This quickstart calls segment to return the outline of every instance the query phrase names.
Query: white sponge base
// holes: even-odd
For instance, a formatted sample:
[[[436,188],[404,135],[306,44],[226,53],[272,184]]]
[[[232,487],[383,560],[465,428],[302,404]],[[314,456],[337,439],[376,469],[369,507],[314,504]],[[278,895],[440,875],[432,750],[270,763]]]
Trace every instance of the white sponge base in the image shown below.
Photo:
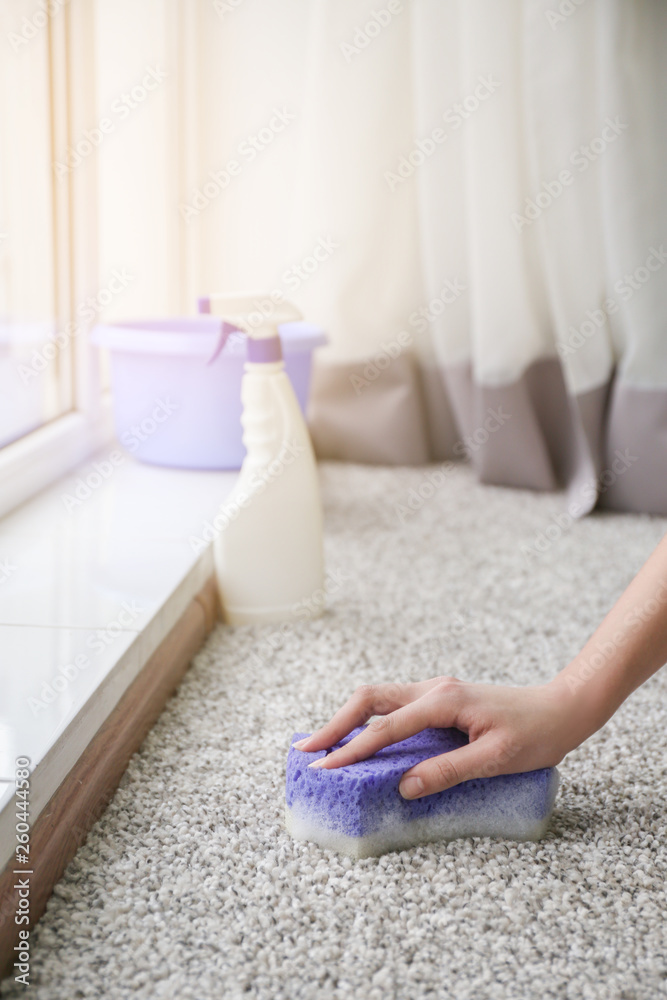
[[[406,849],[426,843],[437,841],[445,842],[467,836],[485,836],[516,841],[538,841],[548,829],[551,809],[558,785],[557,771],[550,793],[546,818],[539,821],[522,817],[516,813],[512,816],[489,812],[485,815],[463,815],[437,814],[404,822],[388,822],[378,830],[366,836],[354,837],[318,825],[311,816],[305,815],[297,808],[286,807],[286,829],[294,839],[314,842],[321,846],[355,859],[378,856],[388,852]]]

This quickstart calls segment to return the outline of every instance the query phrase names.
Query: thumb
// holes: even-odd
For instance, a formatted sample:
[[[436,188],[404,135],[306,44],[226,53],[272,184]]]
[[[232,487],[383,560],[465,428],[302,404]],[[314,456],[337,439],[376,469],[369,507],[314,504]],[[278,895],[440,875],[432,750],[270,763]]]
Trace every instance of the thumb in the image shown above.
[[[399,785],[399,792],[404,799],[415,799],[447,789],[472,778],[498,773],[495,764],[498,755],[495,740],[482,737],[475,742],[424,761],[409,770],[403,775]]]

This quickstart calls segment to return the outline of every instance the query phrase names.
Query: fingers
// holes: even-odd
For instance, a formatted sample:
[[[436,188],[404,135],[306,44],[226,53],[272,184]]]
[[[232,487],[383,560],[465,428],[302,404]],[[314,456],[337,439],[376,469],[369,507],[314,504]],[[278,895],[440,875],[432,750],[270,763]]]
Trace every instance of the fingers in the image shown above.
[[[364,685],[358,688],[351,697],[324,727],[294,745],[298,749],[308,752],[327,749],[349,734],[353,729],[366,723],[372,715],[384,715],[418,698],[430,685],[437,683],[435,679],[415,684],[396,684]]]
[[[313,762],[310,767],[330,769],[351,764],[371,756],[379,750],[394,743],[400,742],[430,726],[444,727],[453,725],[459,708],[459,698],[452,695],[447,699],[441,698],[431,690],[427,692],[421,697],[389,714],[373,720],[365,730],[344,746],[325,757]]]
[[[343,706],[333,717],[330,722],[307,738],[294,745],[299,749],[311,752],[331,747],[355,728],[366,723],[372,715],[391,711],[409,700],[408,685],[392,684],[382,684],[378,685],[364,685],[358,688]]]
[[[399,787],[400,794],[407,799],[413,799],[443,791],[471,778],[490,775],[499,771],[494,766],[497,754],[496,741],[486,737],[482,737],[473,743],[427,760],[412,768],[403,775]]]

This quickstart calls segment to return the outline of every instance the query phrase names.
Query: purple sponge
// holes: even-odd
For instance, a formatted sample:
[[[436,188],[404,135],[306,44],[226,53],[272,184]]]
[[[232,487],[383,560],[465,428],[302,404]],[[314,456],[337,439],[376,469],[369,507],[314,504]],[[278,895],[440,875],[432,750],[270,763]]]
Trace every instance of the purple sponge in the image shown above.
[[[355,858],[373,856],[435,840],[447,841],[462,836],[492,836],[515,840],[537,840],[546,832],[560,777],[555,768],[468,780],[450,789],[415,800],[403,800],[398,790],[400,778],[405,771],[426,759],[465,745],[469,741],[465,734],[455,729],[427,729],[401,742],[382,749],[369,759],[333,770],[308,768],[310,763],[345,744],[363,730],[357,729],[329,750],[309,753],[290,748],[287,763],[286,792],[286,827],[295,839],[312,841]],[[292,737],[292,743],[310,734],[298,733]]]

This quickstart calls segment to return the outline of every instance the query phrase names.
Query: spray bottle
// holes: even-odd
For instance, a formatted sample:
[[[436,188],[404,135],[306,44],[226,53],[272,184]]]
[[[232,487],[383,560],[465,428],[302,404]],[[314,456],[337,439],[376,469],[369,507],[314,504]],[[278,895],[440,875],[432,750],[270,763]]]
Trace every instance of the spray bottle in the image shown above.
[[[297,399],[284,367],[278,324],[303,318],[297,309],[284,299],[277,303],[266,295],[213,295],[200,302],[200,311],[213,312],[248,335],[248,349],[241,390],[243,441],[247,451],[235,488],[222,507],[229,519],[214,543],[215,564],[224,619],[233,625],[313,618],[323,607],[312,594],[323,591],[323,537],[322,512],[316,464],[310,437]],[[257,307],[268,300],[272,306],[268,315]]]

